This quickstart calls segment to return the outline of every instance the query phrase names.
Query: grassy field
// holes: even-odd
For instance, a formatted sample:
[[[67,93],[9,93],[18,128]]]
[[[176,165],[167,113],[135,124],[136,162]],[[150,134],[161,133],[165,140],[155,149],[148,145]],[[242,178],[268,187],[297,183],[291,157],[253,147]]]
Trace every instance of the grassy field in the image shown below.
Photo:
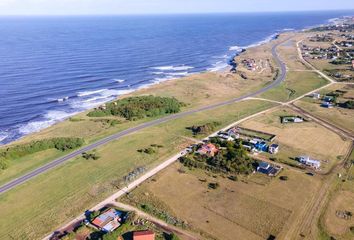
[[[260,95],[260,97],[273,100],[285,102],[296,98],[302,95],[315,89],[325,85],[328,81],[316,74],[312,72],[288,72],[285,82],[281,83],[278,87],[272,89]]]
[[[302,206],[306,204],[320,185],[320,180],[292,170],[285,169],[281,174],[288,176],[289,180],[285,181],[256,174],[249,177],[240,177],[237,183],[219,175],[208,174],[199,170],[188,170],[176,163],[151,180],[135,190],[128,196],[120,200],[138,206],[148,204],[157,208],[161,207],[172,215],[187,222],[190,229],[201,235],[201,239],[213,239],[234,240],[236,235],[239,239],[252,239],[256,240],[267,239],[271,234],[280,239],[290,226],[297,221],[301,213]],[[208,188],[209,182],[218,182],[221,186],[214,191]],[[183,168],[185,172],[181,172]]]
[[[320,106],[321,101],[314,100],[309,98],[304,98],[299,101],[295,102],[295,106],[296,105],[310,112],[316,116],[326,120],[347,130],[354,132],[354,110],[337,107],[329,109]],[[348,92],[342,97],[337,99],[341,102],[345,101],[354,96],[354,87],[352,86],[333,85],[328,88],[323,89],[320,93],[323,94],[336,90],[343,90]]]
[[[101,147],[96,152],[102,157],[96,161],[86,160],[80,157],[72,160],[63,165],[28,182],[7,193],[3,194],[0,200],[0,210],[3,216],[0,221],[0,239],[36,239],[54,230],[59,226],[114,192],[118,183],[129,172],[140,166],[151,168],[191,143],[190,131],[185,128],[191,125],[199,125],[211,121],[218,121],[224,126],[238,119],[275,105],[262,101],[251,100],[238,103],[211,111],[196,114],[143,130]],[[137,150],[149,147],[153,144],[164,145],[153,154],[139,153]]]
[[[348,219],[348,220],[340,218],[336,215],[336,211],[348,211],[354,214],[354,204],[353,206],[354,198],[354,168],[352,164],[349,169],[341,171],[343,176],[341,179],[337,179],[337,188],[333,192],[329,200],[328,204],[324,210],[319,223],[323,230],[327,235],[332,236],[340,240],[353,239],[354,235],[350,230],[350,227],[354,227],[354,218]],[[352,151],[351,156],[349,161],[354,162],[354,151]]]
[[[313,122],[281,124],[280,120],[280,116],[293,115],[299,115],[287,108],[282,108],[282,109],[266,113],[251,119],[241,124],[240,126],[261,131],[265,131],[276,135],[275,142],[280,144],[280,150],[278,154],[272,157],[277,157],[280,161],[296,163],[295,161],[290,159],[303,155],[308,155],[315,159],[321,160],[322,164],[322,171],[326,172],[336,163],[344,157],[350,145],[350,141],[345,141],[336,134],[321,126]]]
[[[354,217],[350,217],[352,218],[347,220],[341,218],[336,215],[336,211],[348,211],[354,214],[354,193],[349,191],[338,191],[335,195],[328,206],[324,219],[325,226],[328,233],[329,234],[336,237],[336,239],[353,239],[354,235],[349,228],[354,226]]]

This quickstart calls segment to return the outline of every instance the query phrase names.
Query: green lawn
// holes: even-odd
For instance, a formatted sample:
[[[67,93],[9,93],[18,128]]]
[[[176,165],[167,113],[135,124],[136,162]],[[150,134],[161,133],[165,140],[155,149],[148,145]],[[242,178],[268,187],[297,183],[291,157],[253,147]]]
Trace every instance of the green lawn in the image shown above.
[[[192,141],[184,136],[191,136],[186,127],[212,121],[219,121],[224,126],[244,117],[275,105],[267,102],[253,100],[233,104],[228,106],[196,114],[180,119],[175,120],[153,127],[135,133],[101,147],[97,151],[102,158],[96,161],[84,159],[80,157],[73,159],[65,164],[26,183],[2,195],[0,199],[0,209],[2,216],[0,223],[0,239],[37,239],[54,230],[58,227],[97,203],[117,190],[114,183],[120,180],[125,175],[139,166],[150,168],[171,156]],[[149,147],[151,143],[165,146],[159,149],[157,153],[151,155],[136,152],[140,149]]]
[[[260,97],[272,100],[284,102],[294,99],[304,94],[325,85],[329,82],[317,74],[312,72],[288,72],[286,80],[277,87],[270,90],[260,95]]]

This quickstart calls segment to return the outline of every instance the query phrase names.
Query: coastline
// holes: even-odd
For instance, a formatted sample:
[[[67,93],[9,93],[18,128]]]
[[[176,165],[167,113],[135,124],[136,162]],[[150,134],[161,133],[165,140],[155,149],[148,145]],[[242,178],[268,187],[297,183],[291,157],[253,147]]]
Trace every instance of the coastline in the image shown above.
[[[175,72],[175,76],[173,76],[175,70],[180,71],[187,71],[194,68],[193,67],[184,65],[178,66],[169,66],[153,67],[152,69],[156,70],[156,73],[160,73],[166,70],[169,71],[173,70],[170,76],[152,81],[151,80],[146,83],[143,83],[134,88],[129,85],[129,89],[123,89],[119,90],[113,89],[100,89],[91,91],[81,92],[74,96],[69,96],[59,99],[53,101],[64,102],[71,99],[88,96],[98,93],[111,94],[108,98],[101,97],[106,100],[88,107],[86,107],[80,111],[64,114],[59,111],[53,110],[54,111],[49,111],[47,115],[48,119],[39,122],[35,121],[27,123],[26,125],[29,129],[22,132],[21,136],[6,141],[9,136],[2,135],[0,131],[0,147],[15,144],[25,138],[25,139],[29,138],[33,135],[37,134],[62,122],[67,121],[71,118],[87,112],[105,103],[113,101],[137,93],[142,90],[151,88],[151,87],[173,81],[179,81],[180,79],[196,77],[208,73],[215,73],[224,75],[235,72],[237,67],[236,60],[237,58],[250,49],[265,45],[275,40],[280,36],[287,33],[304,31],[320,25],[320,26],[333,24],[334,20],[328,19],[326,23],[304,28],[300,30],[288,29],[277,30],[272,34],[261,40],[250,44],[246,46],[230,46],[228,51],[234,52],[232,56],[226,59],[222,66],[217,68],[214,65],[214,68],[210,67],[204,71],[191,73],[183,72],[183,76],[180,76],[178,72]],[[121,79],[114,79],[118,83],[122,83],[125,81]],[[31,127],[31,123],[34,125],[38,123],[42,124],[39,127],[35,126]],[[87,103],[90,104],[90,98]],[[100,97],[96,97],[96,99],[100,99]],[[84,100],[82,104],[86,103]]]

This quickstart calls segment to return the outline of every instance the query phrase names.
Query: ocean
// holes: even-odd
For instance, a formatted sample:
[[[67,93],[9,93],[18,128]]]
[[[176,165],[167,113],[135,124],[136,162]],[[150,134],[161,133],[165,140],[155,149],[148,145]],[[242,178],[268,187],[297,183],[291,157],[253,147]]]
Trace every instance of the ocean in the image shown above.
[[[5,144],[52,125],[77,113],[99,105],[131,91],[167,80],[205,71],[218,71],[227,67],[228,61],[243,48],[257,45],[270,40],[278,33],[290,30],[300,30],[311,26],[328,23],[331,19],[347,15],[353,15],[353,12],[335,11],[337,12],[316,12],[235,14],[132,16],[8,17],[0,17],[0,144]]]

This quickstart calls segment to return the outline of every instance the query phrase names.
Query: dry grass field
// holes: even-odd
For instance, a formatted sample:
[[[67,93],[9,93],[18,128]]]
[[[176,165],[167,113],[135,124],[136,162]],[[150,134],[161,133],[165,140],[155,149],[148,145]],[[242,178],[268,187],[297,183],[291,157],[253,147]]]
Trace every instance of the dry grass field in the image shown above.
[[[239,182],[235,182],[221,176],[214,176],[198,170],[187,170],[184,174],[179,170],[183,168],[178,162],[132,192],[128,197],[123,197],[122,201],[139,206],[143,204],[150,204],[158,208],[161,206],[172,215],[187,222],[192,230],[200,234],[202,239],[218,239],[222,240],[249,239],[259,240],[266,239],[271,235],[277,236],[280,240],[291,225],[296,223],[300,217],[302,208],[319,188],[320,180],[292,170],[285,169],[281,174],[289,177],[289,181],[282,181],[277,178],[272,179],[263,175],[263,185],[252,178],[259,178],[258,174],[240,178]],[[218,182],[221,186],[215,190],[208,189],[208,182]]]
[[[321,100],[315,100],[306,97],[294,103],[296,105],[310,112],[314,115],[326,120],[332,123],[347,130],[354,132],[354,110],[337,107],[329,109],[320,106]],[[347,91],[343,96],[338,98],[338,102],[344,102],[354,98],[354,86],[345,86],[338,84],[336,84],[322,90],[318,93],[324,94],[328,93],[332,91],[338,90]]]
[[[239,119],[275,105],[267,102],[251,100],[233,104],[229,106],[210,111],[203,112],[145,129],[100,147],[96,151],[100,158],[96,161],[88,160],[78,157],[10,191],[3,194],[0,199],[0,210],[2,214],[0,221],[0,239],[38,239],[68,221],[113,193],[117,190],[117,184],[122,181],[123,177],[136,168],[143,166],[149,169],[165,160],[193,142],[190,138],[191,132],[185,128],[219,120],[221,128]],[[151,144],[164,145],[152,154],[140,153],[136,150],[148,148]]]
[[[287,74],[286,80],[278,86],[260,95],[261,97],[272,100],[284,102],[294,99],[304,94],[327,84],[328,82],[327,80],[317,74],[313,72],[296,71],[292,71]]]
[[[338,239],[354,239],[354,233],[350,232],[350,227],[354,227],[354,218],[353,216],[348,220],[338,217],[336,214],[337,211],[348,211],[354,214],[354,192],[346,191],[340,191],[336,192],[334,198],[330,202],[326,211],[324,218],[324,223],[327,231],[331,236],[335,236],[337,240]]]
[[[315,159],[321,160],[322,164],[322,171],[327,171],[345,155],[351,143],[342,139],[338,135],[319,125],[313,122],[281,124],[280,120],[280,116],[284,116],[293,115],[297,116],[298,114],[287,108],[283,108],[281,109],[266,113],[251,119],[241,124],[242,127],[244,127],[256,130],[268,132],[276,135],[275,143],[276,142],[280,144],[280,151],[276,156],[279,160],[296,162],[295,161],[288,159],[303,155],[307,155]]]

